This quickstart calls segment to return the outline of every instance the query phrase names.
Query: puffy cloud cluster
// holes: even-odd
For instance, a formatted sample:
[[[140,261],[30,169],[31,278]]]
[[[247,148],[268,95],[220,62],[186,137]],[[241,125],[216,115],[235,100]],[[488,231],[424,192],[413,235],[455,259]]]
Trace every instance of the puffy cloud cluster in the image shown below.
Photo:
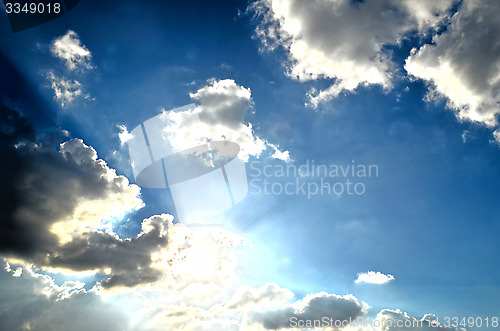
[[[92,55],[85,45],[82,44],[77,33],[69,29],[66,34],[54,40],[51,46],[51,53],[56,57],[64,61],[67,69],[73,76],[85,70],[92,69],[91,61]],[[69,79],[64,75],[60,74],[56,75],[52,70],[46,75],[50,82],[50,85],[54,92],[54,98],[63,107],[72,103],[80,97],[84,97],[88,99],[88,95],[83,93],[83,88],[81,82],[76,79]]]
[[[307,321],[322,320],[324,317],[331,321],[347,321],[354,320],[363,315],[368,307],[368,305],[351,295],[340,296],[323,292],[316,294],[308,294],[305,298],[290,305],[262,312],[257,312],[253,314],[252,320],[261,323],[264,328],[274,330],[286,328],[291,328]]]
[[[143,288],[138,288],[124,292],[102,292],[97,285],[89,290],[84,290],[82,282],[70,281],[57,285],[50,276],[38,272],[30,267],[17,268],[7,264],[0,271],[0,290],[2,297],[0,304],[0,325],[11,329],[30,330],[124,330],[236,330],[303,330],[312,328],[303,326],[327,319],[334,326],[336,321],[346,321],[359,319],[359,324],[340,328],[346,331],[419,330],[433,330],[450,331],[459,329],[445,327],[437,322],[437,318],[429,313],[419,319],[399,310],[384,309],[377,314],[376,321],[364,326],[362,321],[371,319],[366,318],[367,304],[351,295],[342,296],[324,293],[309,294],[303,299],[294,301],[292,292],[273,283],[269,283],[259,287],[240,286],[234,291],[226,291],[228,296],[217,295],[211,304],[200,303],[200,300],[191,300],[182,293],[156,288],[154,293]],[[316,329],[332,329],[327,327],[320,327]],[[226,290],[222,287],[218,290]]]
[[[314,90],[309,93],[311,106],[316,106],[321,102],[337,96],[344,91],[352,91],[361,85],[377,84],[387,88],[391,87],[393,76],[398,72],[388,53],[384,52],[384,47],[399,43],[408,32],[417,31],[422,34],[434,29],[448,17],[450,9],[456,1],[452,0],[439,1],[397,0],[370,0],[359,2],[347,0],[333,0],[329,1],[319,0],[304,1],[296,0],[260,0],[253,4],[252,8],[260,19],[256,34],[262,41],[265,49],[283,48],[287,56],[286,68],[288,76],[301,81],[324,79],[334,79],[335,83],[328,88],[319,92]]]
[[[500,2],[492,0],[487,1],[471,0],[464,1],[445,32],[440,35],[434,37],[432,44],[427,44],[418,49],[414,49],[411,55],[407,58],[405,68],[408,73],[429,83],[428,100],[444,96],[447,100],[447,106],[456,111],[458,118],[493,126],[497,124],[497,117],[500,112],[500,22],[497,14],[500,9]]]
[[[336,97],[341,93],[354,91],[358,86],[375,84],[389,90],[396,75],[403,76],[402,68],[396,66],[385,49],[389,46],[397,46],[405,37],[415,35],[419,37],[432,36],[432,42],[412,50],[405,61],[404,68],[411,78],[420,79],[429,85],[426,101],[445,98],[447,107],[455,111],[458,119],[483,124],[492,128],[497,127],[500,108],[500,27],[496,14],[500,9],[500,5],[496,0],[432,1],[405,0],[361,1],[339,0],[313,0],[309,1],[289,0],[259,0],[249,7],[256,13],[259,22],[255,33],[262,41],[264,50],[271,50],[280,47],[285,50],[287,75],[300,81],[327,79],[335,80],[331,86],[318,92],[314,87],[308,93],[309,99],[308,104],[315,107],[320,103]],[[494,138],[499,142],[498,135],[494,133]]]
[[[118,306],[110,302],[104,301],[97,289],[87,290],[83,289],[83,283],[68,281],[58,286],[50,276],[38,273],[29,267],[12,270],[9,264],[0,263],[0,292],[2,296],[0,302],[0,327],[7,330],[123,330],[128,328],[129,322],[129,316]]]

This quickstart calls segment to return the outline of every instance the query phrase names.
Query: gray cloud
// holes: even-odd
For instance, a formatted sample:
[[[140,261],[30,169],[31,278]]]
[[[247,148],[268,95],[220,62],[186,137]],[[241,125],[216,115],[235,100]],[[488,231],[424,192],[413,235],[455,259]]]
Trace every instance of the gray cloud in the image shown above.
[[[97,291],[86,291],[80,288],[83,284],[75,282],[66,282],[60,286],[56,285],[49,276],[35,273],[30,268],[17,272],[5,270],[5,265],[1,262],[0,275],[0,292],[2,296],[0,303],[0,329],[5,330],[52,330],[56,331],[77,330],[123,330],[127,328],[129,318],[119,308],[111,303],[103,301]]]
[[[445,32],[435,37],[432,44],[427,44],[418,49],[414,49],[411,54],[406,60],[405,68],[408,73],[429,83],[430,92],[427,97],[432,100],[441,97],[447,98],[447,106],[456,111],[457,117],[463,120],[478,122],[491,126],[497,125],[496,117],[500,112],[500,23],[498,16],[500,4],[497,0],[490,1],[465,0],[458,11],[452,19],[450,25]]]
[[[51,71],[48,75],[48,79],[49,79],[51,83],[51,87],[54,92],[54,97],[56,101],[60,103],[61,106],[66,106],[74,101],[78,98],[83,96],[83,92],[81,83],[77,80],[67,80],[62,77],[56,77]]]
[[[157,281],[163,274],[152,266],[151,254],[167,246],[167,233],[172,221],[171,215],[157,215],[143,221],[141,234],[133,238],[119,238],[105,225],[105,220],[142,207],[144,202],[139,198],[140,190],[136,185],[130,185],[126,178],[118,175],[102,160],[98,159],[96,151],[78,139],[73,139],[61,144],[58,151],[45,142],[35,141],[34,134],[28,122],[13,111],[3,106],[0,136],[3,160],[2,169],[8,178],[1,189],[0,253],[8,259],[19,259],[28,264],[33,263],[41,267],[50,267],[82,271],[95,271],[110,275],[103,283],[104,287],[131,286]]]
[[[292,328],[291,320],[302,321],[320,320],[325,317],[332,320],[345,321],[353,320],[364,314],[367,307],[363,302],[351,295],[341,296],[333,294],[328,294],[323,292],[318,294],[311,294],[302,300],[296,303],[292,306],[253,313],[252,317],[252,321],[260,323],[267,329],[271,329]]]
[[[214,82],[210,85],[202,88],[189,96],[200,103],[200,112],[199,114],[200,120],[212,125],[221,124],[237,131],[244,122],[246,114],[253,104],[250,89],[237,85],[233,80],[223,80]]]
[[[167,246],[167,231],[172,219],[170,215],[154,215],[142,222],[150,227],[134,238],[121,239],[107,233],[99,232],[93,232],[74,239],[70,242],[59,247],[45,256],[36,257],[33,261],[39,265],[67,268],[76,271],[101,270],[110,269],[110,277],[102,282],[103,287],[125,286],[130,287],[140,284],[148,284],[159,280],[162,276],[163,272],[151,266],[151,254]]]
[[[435,1],[431,0],[382,0],[371,0],[356,2],[348,0],[332,1],[312,0],[308,1],[292,0],[261,0],[254,3],[251,8],[260,20],[255,34],[262,40],[264,49],[271,50],[277,47],[283,47],[287,56],[285,66],[290,77],[302,81],[322,79],[335,79],[335,84],[320,92],[313,90],[309,93],[311,105],[315,106],[320,102],[331,99],[344,91],[352,91],[361,85],[377,84],[387,88],[391,87],[393,77],[397,71],[388,54],[383,51],[384,46],[398,44],[408,32],[417,31],[422,34],[437,27],[447,17],[454,0]]]

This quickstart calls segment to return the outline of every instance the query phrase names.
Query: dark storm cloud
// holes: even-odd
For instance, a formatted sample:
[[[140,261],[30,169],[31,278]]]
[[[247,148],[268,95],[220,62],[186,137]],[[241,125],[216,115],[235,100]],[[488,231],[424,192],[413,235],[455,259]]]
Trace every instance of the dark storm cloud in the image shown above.
[[[151,267],[151,253],[167,245],[168,215],[156,215],[142,222],[151,225],[150,229],[142,232],[138,237],[130,239],[120,239],[106,233],[94,232],[69,242],[47,257],[41,257],[42,261],[37,261],[56,267],[63,267],[78,271],[84,271],[93,268],[102,270],[108,268],[112,270],[111,277],[102,282],[103,287],[126,286],[132,286],[154,282],[160,279],[162,271]]]
[[[103,282],[103,286],[132,286],[157,280],[162,274],[151,266],[151,253],[167,245],[167,230],[172,218],[168,215],[155,216],[143,221],[143,230],[137,237],[122,239],[111,233],[107,233],[93,229],[76,233],[62,233],[70,239],[61,244],[60,233],[55,234],[52,230],[55,223],[62,224],[61,230],[76,228],[88,221],[88,213],[75,213],[80,206],[90,202],[113,204],[129,209],[138,209],[142,203],[137,196],[140,192],[138,188],[129,184],[125,177],[119,176],[102,161],[98,159],[95,150],[76,138],[61,144],[59,150],[46,143],[36,140],[34,130],[26,119],[2,104],[0,115],[0,156],[2,160],[0,168],[4,176],[0,191],[0,252],[4,257],[21,259],[39,266],[67,268],[77,271],[111,269],[110,278]],[[105,215],[96,215],[98,219]]]

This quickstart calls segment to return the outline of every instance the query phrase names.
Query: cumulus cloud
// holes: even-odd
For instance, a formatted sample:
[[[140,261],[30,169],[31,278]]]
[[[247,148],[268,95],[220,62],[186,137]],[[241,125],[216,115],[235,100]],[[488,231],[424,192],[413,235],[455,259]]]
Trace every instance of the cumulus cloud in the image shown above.
[[[94,149],[86,145],[81,140],[75,139],[62,144],[59,151],[55,151],[42,143],[38,144],[29,143],[12,148],[23,165],[15,173],[16,181],[9,186],[13,208],[7,208],[8,212],[0,223],[3,249],[29,253],[37,251],[45,251],[48,247],[67,242],[87,232],[102,228],[104,230],[105,220],[143,206],[142,200],[138,197],[140,190],[136,185],[130,185],[125,177],[116,175],[115,171],[109,168],[104,161],[98,159]]]
[[[353,320],[363,315],[368,307],[365,303],[350,295],[341,296],[324,292],[316,294],[309,294],[302,300],[300,300],[287,307],[277,308],[261,312],[254,313],[251,318],[252,321],[261,323],[264,328],[273,330],[285,328],[291,328],[300,323],[299,321],[306,322],[304,321],[320,320],[325,317],[337,321]]]
[[[216,125],[220,124],[233,129],[239,129],[244,120],[246,115],[253,103],[250,89],[236,84],[234,80],[226,79],[227,80],[213,81],[207,86],[201,88],[195,93],[190,94],[191,98],[200,103],[200,119],[204,122],[212,125]]]
[[[96,289],[87,291],[82,288],[83,283],[70,281],[65,282],[59,286],[53,280],[50,276],[38,273],[30,267],[15,269],[21,271],[18,276],[13,275],[14,271],[10,269],[10,265],[1,263],[0,276],[0,292],[2,296],[0,303],[0,324],[2,329],[17,330],[126,330],[129,324],[128,317],[118,305],[103,300]]]
[[[236,84],[234,80],[228,79],[224,80],[211,80],[208,85],[191,94],[191,98],[199,104],[196,108],[188,111],[174,112],[164,111],[161,118],[165,125],[163,133],[168,139],[173,148],[177,150],[184,150],[214,140],[228,140],[239,144],[241,150],[238,156],[243,160],[248,160],[249,156],[260,156],[263,151],[269,147],[275,150],[273,157],[283,159],[290,156],[288,151],[280,151],[278,147],[255,135],[251,123],[245,124],[245,117],[251,111],[253,104],[250,89]],[[192,120],[195,115],[199,116],[200,121]]]
[[[109,277],[101,283],[105,288],[118,287],[131,287],[141,284],[154,283],[162,278],[163,272],[153,266],[152,254],[162,251],[168,245],[168,229],[171,224],[172,216],[163,214],[153,216],[143,221],[141,225],[142,230],[136,237],[123,239],[111,234],[98,231],[86,233],[50,251],[45,257],[37,256],[31,260],[38,266],[68,269],[72,271],[96,271]]]
[[[384,274],[380,272],[368,271],[370,272],[363,273],[359,273],[357,278],[354,283],[360,283],[379,284],[384,284],[389,282],[395,279],[394,275],[388,274]]]
[[[368,307],[365,303],[351,295],[342,296],[324,293],[310,294],[303,299],[294,301],[292,292],[273,283],[266,284],[260,287],[240,286],[227,297],[217,297],[215,302],[207,305],[195,300],[187,303],[183,296],[165,289],[156,289],[156,293],[140,288],[125,292],[102,292],[97,285],[89,290],[83,289],[83,283],[78,281],[66,281],[58,286],[50,276],[39,272],[30,267],[16,268],[6,263],[0,270],[0,291],[2,295],[0,302],[0,325],[15,330],[122,330],[236,330],[302,330],[311,328],[296,326],[307,322],[321,321],[323,317],[337,321],[353,320],[364,315]],[[399,310],[383,309],[376,316],[377,323],[372,323],[372,327],[356,326],[347,326],[344,330],[380,331],[385,330],[436,330],[449,331],[461,329],[447,328],[438,323],[436,316],[428,313],[419,319]]]
[[[139,234],[132,238],[119,238],[112,230],[112,220],[121,218],[128,212],[142,208],[144,204],[140,197],[140,187],[130,184],[124,176],[119,175],[97,156],[96,151],[79,139],[73,139],[61,144],[58,150],[42,142],[36,141],[28,123],[15,112],[3,106],[2,132],[0,138],[4,160],[11,160],[2,165],[4,172],[11,174],[11,180],[6,181],[1,190],[0,253],[9,260],[20,261],[27,265],[34,264],[40,267],[65,270],[98,272],[109,277],[103,282],[103,286],[130,286],[153,282],[161,278],[163,272],[153,267],[152,254],[165,248],[168,242],[167,232],[172,223],[172,215],[156,215],[144,220]]]
[[[298,330],[305,329],[299,327],[295,328],[293,323],[300,324],[308,320],[319,320],[325,317],[329,319],[342,321],[356,318],[364,314],[368,306],[363,302],[351,295],[340,296],[334,294],[320,293],[307,295],[304,299],[293,301],[294,293],[273,283],[269,283],[257,288],[246,286],[239,286],[229,298],[208,306],[204,306],[193,304],[176,304],[164,305],[158,313],[152,319],[151,329],[158,330],[183,328],[187,330],[242,330],[294,329]]]
[[[376,1],[372,0],[357,2],[346,0],[333,1],[313,0],[309,1],[291,0],[260,0],[250,6],[260,20],[255,34],[262,40],[264,49],[271,50],[279,46],[285,50],[287,57],[285,65],[289,76],[300,81],[323,79],[334,79],[335,83],[328,88],[320,91],[313,90],[309,91],[310,105],[316,106],[321,102],[337,96],[344,91],[352,92],[360,85],[378,84],[385,88],[391,87],[393,77],[397,70],[388,55],[384,50],[385,46],[399,43],[406,34],[412,31],[417,31],[422,34],[435,28],[448,17],[451,6],[457,1],[452,0],[438,1],[428,0],[424,1],[412,0],[401,1],[397,0]]]
[[[86,46],[82,44],[79,37],[77,33],[69,29],[66,34],[54,40],[52,44],[51,51],[53,55],[65,61],[68,69],[72,71],[82,69],[88,69],[92,68],[91,63],[91,53]]]
[[[468,0],[464,1],[445,32],[435,37],[432,44],[427,44],[418,49],[412,50],[412,54],[406,59],[405,69],[412,75],[429,83],[429,89],[428,100],[444,96],[447,100],[447,106],[456,111],[458,119],[482,123],[492,127],[497,124],[496,117],[500,111],[500,23],[496,14],[500,9],[498,1],[486,1]]]
[[[49,80],[51,81],[51,87],[54,92],[54,96],[55,100],[59,102],[61,106],[65,106],[71,103],[79,97],[83,96],[83,92],[81,83],[77,80],[67,80],[64,78],[55,76],[51,71],[48,75]]]

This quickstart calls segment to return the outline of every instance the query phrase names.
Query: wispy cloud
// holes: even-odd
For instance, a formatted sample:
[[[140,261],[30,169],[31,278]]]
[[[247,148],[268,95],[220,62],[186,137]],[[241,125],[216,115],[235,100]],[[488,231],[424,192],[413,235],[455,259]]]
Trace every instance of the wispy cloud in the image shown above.
[[[82,84],[77,80],[68,80],[62,77],[58,77],[54,75],[51,71],[48,75],[48,77],[51,82],[51,87],[54,92],[54,97],[57,102],[63,107],[69,105],[79,97],[83,96]]]

